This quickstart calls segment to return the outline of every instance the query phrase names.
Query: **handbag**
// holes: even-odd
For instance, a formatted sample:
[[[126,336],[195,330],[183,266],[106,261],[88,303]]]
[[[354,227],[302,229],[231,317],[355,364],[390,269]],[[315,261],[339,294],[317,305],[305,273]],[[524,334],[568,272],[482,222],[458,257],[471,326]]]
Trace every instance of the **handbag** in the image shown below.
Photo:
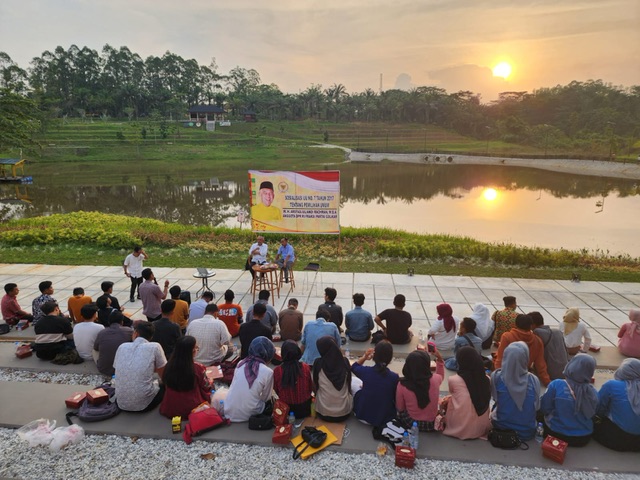
[[[489,431],[488,439],[493,447],[504,449],[511,449],[509,450],[517,449],[528,450],[529,446],[526,442],[522,442],[518,436],[517,432],[513,430],[493,428]]]
[[[272,443],[277,444],[281,444],[285,445],[288,444],[292,433],[293,426],[290,423],[285,425],[281,425],[276,427],[272,437]]]
[[[371,339],[371,344],[377,345],[376,344],[383,340],[386,340],[387,338],[383,330],[378,330],[375,332],[373,332]]]
[[[273,428],[273,424],[271,415],[269,415],[262,413],[264,414],[253,415],[249,418],[248,425],[249,430],[268,430]]]
[[[277,426],[283,425],[288,422],[288,417],[290,409],[288,405],[284,401],[277,399],[274,404],[273,408],[272,417],[273,424]]]
[[[208,409],[190,413],[188,417],[188,422],[183,432],[183,438],[186,444],[192,443],[192,436],[196,436],[200,434],[214,429],[222,425],[226,425],[230,424],[230,420],[222,418],[215,408],[206,408]]]
[[[328,434],[312,426],[305,426],[302,432],[302,439],[304,440],[294,447],[293,459],[299,458],[306,449],[310,447],[315,448],[319,448],[326,440]],[[304,446],[300,451],[299,448],[304,445]]]
[[[381,426],[374,426],[372,430],[372,435],[375,440],[384,440],[392,446],[398,445],[402,442],[404,434],[406,431],[400,419],[394,419]]]

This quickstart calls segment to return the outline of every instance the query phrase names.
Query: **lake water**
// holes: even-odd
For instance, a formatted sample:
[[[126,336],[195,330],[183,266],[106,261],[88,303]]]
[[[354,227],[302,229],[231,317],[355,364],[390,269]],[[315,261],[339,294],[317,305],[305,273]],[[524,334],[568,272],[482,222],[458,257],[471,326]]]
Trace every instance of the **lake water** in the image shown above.
[[[600,250],[614,254],[640,255],[640,243],[637,239],[640,228],[640,187],[636,181],[564,174],[525,168],[489,166],[380,164],[341,164],[341,226],[386,227],[420,233],[444,233],[469,236],[478,240],[557,248]],[[39,177],[36,169],[29,169],[34,178],[34,185],[0,185],[0,220],[85,210],[140,216],[187,224],[240,226],[236,218],[239,211],[248,211],[247,173],[243,171],[226,175],[212,170],[196,178],[176,178],[168,172],[157,172],[140,180],[123,178],[121,184],[106,186],[83,185],[78,173],[68,173],[62,178]],[[219,187],[209,188],[209,179],[217,174]],[[193,184],[203,182],[205,189]],[[64,186],[65,179],[74,186]]]

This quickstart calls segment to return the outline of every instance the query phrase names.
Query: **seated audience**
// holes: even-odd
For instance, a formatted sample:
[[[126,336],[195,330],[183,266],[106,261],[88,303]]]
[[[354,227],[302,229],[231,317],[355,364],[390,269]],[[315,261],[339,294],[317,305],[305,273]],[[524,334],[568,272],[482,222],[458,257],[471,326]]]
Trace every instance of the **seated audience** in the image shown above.
[[[596,360],[587,354],[577,354],[567,365],[564,371],[565,379],[556,379],[550,383],[541,399],[540,411],[544,416],[545,436],[550,435],[565,441],[571,446],[578,447],[585,446],[589,441],[593,432],[593,423],[592,418],[595,414],[598,403],[598,393],[591,383],[596,367]]]
[[[594,423],[594,431],[593,438],[605,447],[618,451],[625,451],[640,452],[640,360],[628,358],[624,360],[614,374],[614,379],[607,381],[601,388],[598,394],[597,416]]]
[[[110,316],[116,312],[120,312],[120,310],[116,309],[111,306],[111,297],[107,295],[103,295],[98,297],[96,301],[97,313],[97,322],[105,327],[107,327],[110,323]]]
[[[352,296],[355,308],[347,312],[345,316],[346,334],[351,341],[364,342],[369,340],[374,326],[373,318],[370,312],[362,308],[365,300],[365,295],[361,293],[357,293]]]
[[[187,335],[195,337],[198,347],[195,357],[195,361],[207,366],[219,363],[230,357],[235,351],[231,342],[231,337],[226,326],[220,319],[216,318],[216,313],[219,307],[215,304],[208,304],[205,309],[205,313],[203,317],[192,321],[187,328]]]
[[[44,281],[39,283],[39,288],[41,295],[35,298],[32,303],[32,309],[33,321],[34,325],[43,317],[47,314],[42,312],[41,307],[44,303],[51,302],[58,303],[52,296],[54,292],[51,281]]]
[[[81,358],[85,360],[94,360],[94,348],[95,342],[99,333],[104,330],[104,326],[95,322],[97,318],[97,307],[93,304],[83,305],[80,311],[80,315],[82,320],[73,327],[73,337],[76,348]]]
[[[536,376],[528,372],[529,358],[529,351],[526,343],[518,340],[505,348],[501,367],[494,371],[491,377],[492,397],[495,402],[491,415],[492,425],[496,428],[516,431],[521,441],[525,441],[533,438],[537,427],[536,414],[540,404],[540,382]]]
[[[381,426],[385,424],[396,416],[395,397],[399,376],[387,368],[393,358],[393,348],[390,342],[384,340],[377,343],[375,348],[370,348],[352,365],[351,370],[363,383],[362,388],[355,393],[353,399],[353,411],[357,418],[362,421],[374,426]],[[375,362],[374,366],[364,366],[364,362],[371,359]]]
[[[233,379],[225,400],[225,415],[231,422],[246,422],[253,415],[257,415],[270,410],[270,406],[274,381],[273,372],[267,365],[272,359],[275,353],[275,349],[270,339],[266,337],[256,337],[251,341],[246,358],[239,363],[234,373]]]
[[[448,378],[448,390],[450,395],[446,403],[446,424],[443,434],[464,440],[480,438],[485,438],[491,428],[490,411],[491,388],[489,377],[486,375],[482,356],[472,347],[464,346],[455,353],[458,367],[457,374]]]
[[[4,285],[5,294],[0,302],[0,308],[3,320],[10,325],[15,325],[21,320],[33,321],[33,316],[26,311],[22,310],[17,300],[17,297],[20,291],[16,283],[8,283]]]
[[[152,410],[160,404],[164,395],[164,387],[153,377],[156,372],[161,379],[167,362],[161,346],[157,343],[151,342],[154,332],[154,323],[141,321],[137,323],[133,334],[133,342],[121,344],[116,353],[114,361],[115,374],[117,379],[115,388],[116,392],[117,403],[121,410],[132,412],[146,412]]]
[[[80,287],[73,288],[72,296],[68,300],[68,312],[70,319],[74,322],[82,322],[83,320],[80,311],[83,306],[92,303],[92,297],[85,295],[84,289]]]
[[[439,350],[453,350],[459,322],[453,315],[452,307],[448,304],[444,303],[437,306],[438,317],[431,327],[428,332],[428,337],[433,339],[436,346]]]
[[[503,302],[505,307],[503,310],[495,311],[491,318],[495,325],[495,329],[493,337],[494,345],[498,346],[502,336],[506,332],[510,331],[515,325],[515,319],[517,315],[516,309],[517,305],[516,297],[512,296],[503,296]]]
[[[258,295],[258,302],[252,306],[249,307],[246,314],[247,320],[251,319],[253,315],[253,311],[256,305],[261,304],[265,306],[266,310],[265,314],[261,318],[261,322],[270,329],[272,334],[276,332],[276,328],[278,321],[278,315],[274,308],[269,304],[270,293],[269,290],[261,290]]]
[[[495,324],[491,317],[489,309],[482,303],[474,304],[473,313],[468,316],[476,322],[476,334],[482,341],[482,349],[490,349],[493,340],[495,328]]]
[[[173,354],[169,359],[164,370],[162,380],[165,387],[165,392],[159,410],[160,414],[169,418],[176,416],[187,417],[192,409],[205,402],[209,404],[212,387],[206,375],[206,367],[193,359],[199,350],[194,337],[188,335],[178,339]]]
[[[110,281],[105,281],[101,283],[101,289],[104,295],[108,296],[111,301],[111,306],[117,310],[124,311],[124,307],[121,307],[117,298],[112,295],[113,291],[114,282]]]
[[[281,338],[284,341],[289,340],[298,341],[301,339],[303,327],[303,314],[298,309],[298,301],[295,297],[288,300],[288,307],[280,312],[278,316],[278,322]]]
[[[256,303],[251,313],[251,317],[246,317],[251,320],[240,325],[239,336],[241,347],[241,353],[240,358],[242,359],[246,358],[249,352],[249,347],[255,338],[263,336],[270,340],[272,339],[272,332],[271,328],[265,325],[262,320],[267,313],[266,305],[262,303]]]
[[[529,359],[528,368],[534,365],[536,374],[545,387],[551,380],[547,371],[547,366],[544,357],[544,347],[541,339],[532,332],[531,329],[533,322],[530,316],[522,314],[516,316],[515,327],[503,334],[494,363],[496,369],[500,368],[502,363],[505,349],[510,344],[519,341],[526,343],[529,351]]]
[[[205,309],[208,304],[214,300],[214,296],[213,292],[205,291],[198,300],[192,303],[189,308],[189,323],[194,320],[202,318],[205,314]]]
[[[456,354],[459,349],[465,347],[472,347],[480,354],[482,354],[482,340],[473,333],[476,331],[476,323],[472,318],[465,317],[460,324],[458,335],[456,338],[453,349],[454,357],[448,358],[445,362],[445,367],[450,370],[457,371],[457,361]]]
[[[177,341],[182,335],[181,329],[176,323],[172,322],[169,318],[175,310],[176,303],[173,299],[163,300],[161,307],[161,318],[155,321],[154,333],[151,341],[159,343],[161,345],[166,358],[170,357]]]
[[[234,292],[231,290],[226,290],[224,294],[225,303],[218,305],[218,318],[223,322],[224,322],[230,335],[235,338],[238,335],[240,326],[243,321],[243,314],[242,307],[238,304],[233,303],[235,296]]]
[[[380,313],[375,318],[376,324],[382,329],[385,334],[387,339],[393,344],[405,344],[410,342],[413,334],[409,328],[412,324],[412,318],[410,313],[403,310],[406,300],[404,295],[400,294],[395,296],[393,301],[394,309],[387,309]],[[386,325],[381,322],[386,322]]]
[[[335,288],[327,287],[325,290],[325,302],[318,307],[326,308],[330,314],[330,322],[334,323],[338,328],[339,332],[342,332],[342,325],[344,317],[341,305],[335,304],[335,300],[337,296],[337,291]]]
[[[317,340],[316,346],[320,356],[314,361],[312,371],[314,386],[314,390],[316,394],[316,415],[322,420],[329,422],[343,422],[350,416],[353,405],[353,397],[351,391],[351,371],[349,362],[343,355],[334,337],[330,336],[323,336]],[[336,324],[332,324],[336,328]]]
[[[569,355],[574,355],[581,352],[585,353],[588,351],[591,344],[591,337],[587,327],[584,323],[580,322],[579,312],[579,308],[569,308],[566,312],[560,325],[560,329],[563,333],[566,347]]]
[[[439,396],[440,386],[444,378],[444,361],[438,349],[433,353],[436,358],[436,371],[432,374],[431,367],[431,357],[427,352],[417,350],[412,352],[407,356],[402,371],[403,377],[400,378],[396,393],[396,407],[398,411],[398,417],[406,428],[410,428],[415,420],[418,424],[419,430],[423,432],[429,432],[434,431],[434,421],[438,411]]]
[[[532,326],[534,334],[538,336],[542,341],[544,349],[544,358],[547,365],[547,371],[551,380],[560,379],[564,378],[564,370],[569,360],[562,332],[557,329],[553,329],[545,325],[543,317],[539,312],[530,312],[527,314],[532,320]]]
[[[76,348],[73,339],[73,327],[69,318],[62,316],[58,305],[53,301],[47,301],[39,307],[43,315],[38,322],[34,324],[35,342],[34,350],[37,357],[43,360],[52,360],[59,354]]]
[[[618,333],[618,349],[621,354],[629,357],[640,358],[640,309],[631,309],[629,313],[630,322],[622,325]]]
[[[93,348],[98,356],[96,363],[97,368],[100,373],[109,377],[113,376],[115,372],[113,365],[115,355],[120,345],[132,341],[133,330],[131,327],[123,325],[124,315],[118,311],[109,318],[110,322],[109,326],[100,331],[97,336]]]
[[[182,291],[179,285],[174,285],[169,290],[170,298],[175,301],[175,307],[173,311],[166,314],[163,311],[163,315],[171,321],[179,326],[180,330],[184,333],[186,329],[189,317],[189,304],[180,298]]]
[[[311,407],[313,386],[310,367],[305,363],[300,362],[302,355],[301,349],[294,340],[286,340],[283,344],[281,350],[282,364],[274,367],[274,390],[280,399],[286,403],[297,418],[304,418],[310,416],[311,412]]]
[[[307,364],[312,365],[320,355],[317,346],[317,340],[325,336],[331,336],[335,341],[337,345],[341,345],[341,340],[338,328],[334,323],[330,322],[330,313],[325,307],[320,307],[316,314],[316,320],[307,323],[304,328],[301,340],[301,348],[303,352],[302,361]]]

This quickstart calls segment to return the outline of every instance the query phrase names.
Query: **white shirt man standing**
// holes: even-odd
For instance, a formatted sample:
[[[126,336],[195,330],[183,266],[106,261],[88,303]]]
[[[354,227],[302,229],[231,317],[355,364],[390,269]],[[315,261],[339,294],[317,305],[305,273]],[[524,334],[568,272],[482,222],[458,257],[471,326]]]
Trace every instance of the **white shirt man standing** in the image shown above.
[[[135,246],[132,253],[125,258],[123,266],[124,268],[124,274],[131,279],[130,300],[132,304],[135,300],[136,289],[138,289],[138,293],[137,298],[140,299],[139,286],[143,280],[142,275],[143,265],[143,261],[149,258],[147,253],[139,246]]]

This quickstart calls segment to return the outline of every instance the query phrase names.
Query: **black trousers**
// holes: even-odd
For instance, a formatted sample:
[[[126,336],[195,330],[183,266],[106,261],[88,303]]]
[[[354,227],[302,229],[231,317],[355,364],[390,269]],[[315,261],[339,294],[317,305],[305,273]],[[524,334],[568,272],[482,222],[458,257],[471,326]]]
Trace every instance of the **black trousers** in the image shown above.
[[[130,278],[131,282],[130,295],[130,299],[135,299],[136,289],[138,289],[138,299],[139,297],[139,287],[142,282],[143,282],[143,278],[141,277],[135,277],[131,276]]]
[[[640,435],[633,435],[623,430],[607,417],[594,417],[594,430],[593,437],[597,442],[610,449],[618,451],[623,451],[640,452]]]

